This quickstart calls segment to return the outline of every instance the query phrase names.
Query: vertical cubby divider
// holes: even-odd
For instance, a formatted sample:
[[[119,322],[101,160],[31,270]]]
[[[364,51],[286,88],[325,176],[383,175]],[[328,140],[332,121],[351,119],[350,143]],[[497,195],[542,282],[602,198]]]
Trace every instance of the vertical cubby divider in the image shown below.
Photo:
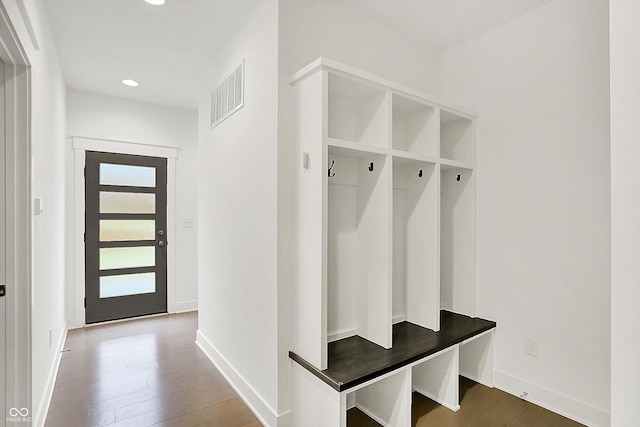
[[[405,320],[435,330],[439,329],[439,249],[438,245],[439,239],[438,223],[439,211],[439,166],[434,163],[394,156],[393,161],[393,288],[394,322]]]
[[[441,210],[440,231],[441,235],[440,254],[441,259],[440,278],[440,284],[441,308],[454,312],[475,316],[475,243],[474,188],[473,171],[469,169],[441,165]]]
[[[292,347],[315,366],[325,370],[327,366],[327,259],[326,235],[327,223],[327,187],[326,174],[327,150],[325,142],[327,133],[328,72],[321,69],[295,85],[295,99],[298,106],[295,111],[296,157],[303,166],[294,168],[295,177],[296,219],[298,257],[297,258],[297,282],[293,294],[293,315],[297,321],[293,323],[292,340]]]
[[[352,392],[355,396],[355,406],[376,422],[384,426],[395,427],[411,427],[411,369],[401,369],[395,373]]]
[[[292,397],[291,426],[326,427],[346,427],[347,394],[337,392],[321,381],[303,367],[292,361],[291,366],[291,383]]]
[[[391,237],[390,222],[391,163],[386,155],[329,146],[329,162],[333,162],[332,177],[328,177],[328,231],[327,244],[330,251],[328,258],[328,281],[329,339],[357,334],[385,348],[390,348],[392,343],[391,302],[391,258],[389,241]]]
[[[430,358],[414,365],[412,369],[412,384],[415,391],[432,400],[454,411],[459,410],[459,346],[454,346],[434,355]]]
[[[482,384],[488,387],[493,387],[494,382],[493,377],[493,353],[494,349],[493,338],[494,331],[491,330],[465,341],[460,344],[460,375],[464,376],[474,381]]]

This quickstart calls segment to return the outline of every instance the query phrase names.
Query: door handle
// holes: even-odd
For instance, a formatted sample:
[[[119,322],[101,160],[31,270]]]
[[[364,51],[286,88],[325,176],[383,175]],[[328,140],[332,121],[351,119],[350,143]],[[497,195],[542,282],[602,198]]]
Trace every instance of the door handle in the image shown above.
[[[6,293],[6,286],[3,284],[4,285],[0,285],[0,297],[4,297]]]
[[[167,242],[163,240],[159,240],[158,242],[158,246],[160,247],[164,247],[165,246],[169,244]],[[163,229],[159,229],[157,233],[161,238],[165,235],[165,231]]]

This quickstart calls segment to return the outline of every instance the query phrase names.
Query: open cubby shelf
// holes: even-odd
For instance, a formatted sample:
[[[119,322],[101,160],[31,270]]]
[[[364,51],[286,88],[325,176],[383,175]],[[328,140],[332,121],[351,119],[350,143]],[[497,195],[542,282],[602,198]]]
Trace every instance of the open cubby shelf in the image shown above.
[[[425,95],[373,75],[321,58],[300,71],[292,80],[297,104],[295,117],[296,147],[301,164],[295,170],[295,192],[298,265],[294,299],[295,318],[291,351],[293,390],[318,390],[317,402],[298,395],[293,403],[294,424],[299,411],[318,411],[317,426],[345,426],[345,408],[355,406],[383,425],[408,425],[412,389],[456,410],[458,406],[456,378],[461,371],[492,384],[492,336],[493,322],[475,318],[475,237],[474,114],[439,102]],[[337,393],[324,395],[319,384]]]
[[[437,115],[435,107],[397,94],[392,94],[392,147],[398,150],[418,154],[437,156],[437,130],[436,125]]]

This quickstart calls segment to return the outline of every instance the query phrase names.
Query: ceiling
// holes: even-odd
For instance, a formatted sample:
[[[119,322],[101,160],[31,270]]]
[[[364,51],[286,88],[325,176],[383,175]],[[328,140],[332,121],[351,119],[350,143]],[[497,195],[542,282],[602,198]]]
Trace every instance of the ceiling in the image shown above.
[[[152,6],[141,0],[46,0],[46,5],[67,85],[71,88],[158,104],[196,109],[198,100],[197,82],[200,73],[226,38],[231,36],[248,11],[260,0],[167,0],[163,6]],[[333,2],[353,9],[367,17],[439,50],[445,50],[499,26],[546,3],[551,0],[315,0]],[[129,88],[120,83],[125,78],[137,79],[141,84],[136,88]]]

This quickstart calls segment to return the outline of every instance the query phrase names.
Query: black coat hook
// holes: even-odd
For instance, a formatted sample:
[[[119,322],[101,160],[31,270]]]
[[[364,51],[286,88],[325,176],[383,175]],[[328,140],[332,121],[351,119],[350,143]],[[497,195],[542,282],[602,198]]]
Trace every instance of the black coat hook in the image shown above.
[[[331,163],[328,169],[328,177],[331,178],[335,177],[335,173],[336,172],[332,173],[332,168],[333,168],[335,164],[335,160],[333,159],[332,158]]]
[[[368,169],[369,171],[373,171],[374,169],[374,164],[372,161],[369,165]]]
[[[418,177],[422,177],[423,175],[423,171],[421,168],[418,173]]]
[[[461,176],[459,173],[456,178],[456,181],[460,182],[459,181],[461,180]]]

